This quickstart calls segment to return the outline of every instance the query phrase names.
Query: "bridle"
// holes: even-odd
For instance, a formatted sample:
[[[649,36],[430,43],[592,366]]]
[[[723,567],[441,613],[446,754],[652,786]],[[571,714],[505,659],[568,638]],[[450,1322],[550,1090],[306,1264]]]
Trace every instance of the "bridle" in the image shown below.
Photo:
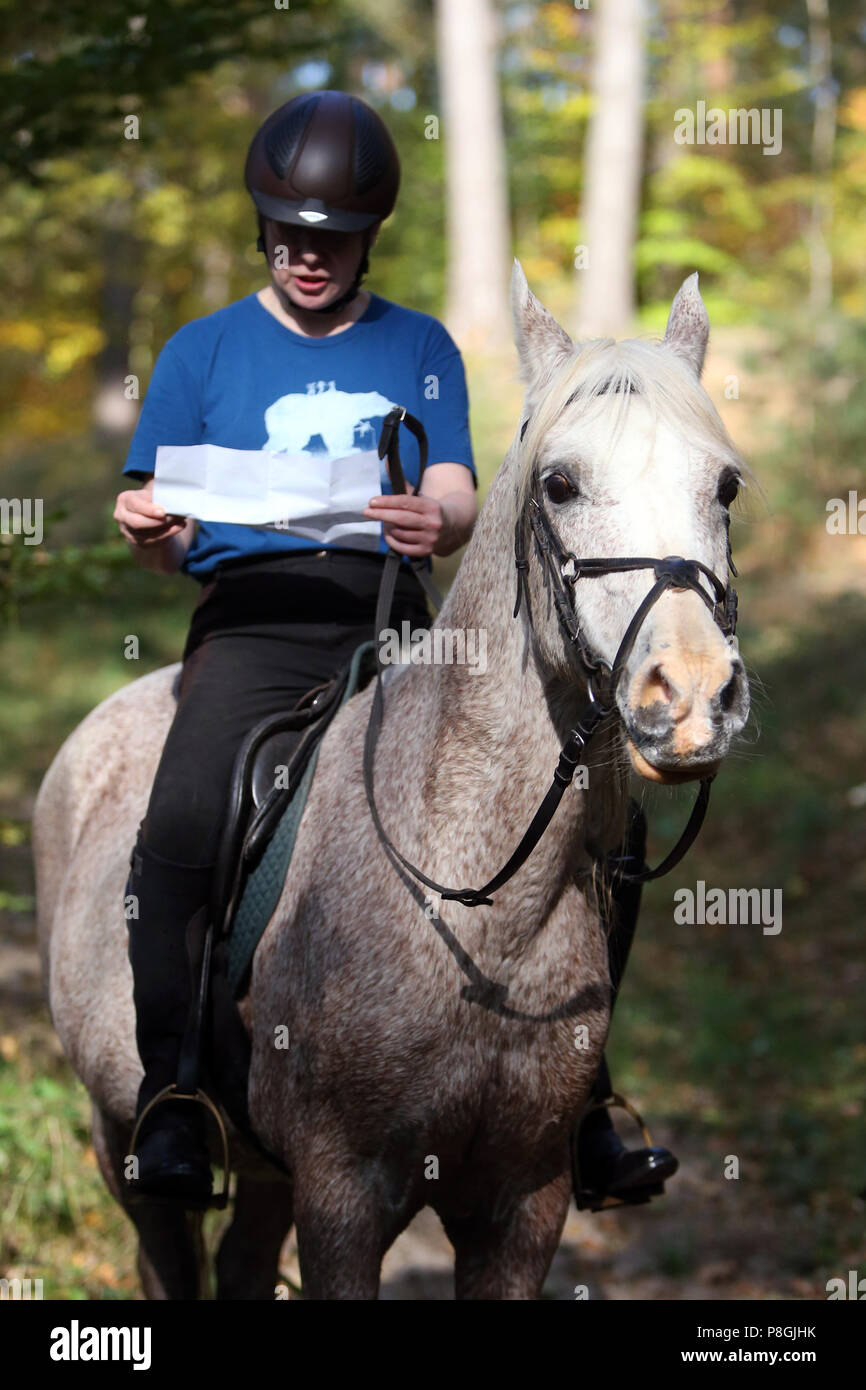
[[[540,557],[552,586],[553,600],[561,627],[577,654],[584,673],[592,700],[600,702],[606,713],[614,713],[617,687],[639,632],[651,609],[668,588],[692,589],[702,599],[725,637],[731,640],[736,633],[737,613],[737,594],[730,582],[723,584],[711,569],[702,562],[671,555],[661,559],[645,557],[611,558],[581,558],[563,547],[557,532],[542,503],[536,477],[529,499],[529,523]],[[575,587],[580,578],[652,568],[657,582],[641,603],[630,622],[611,666],[591,649],[581,629],[576,604]],[[517,597],[512,616],[517,617],[524,594],[528,608],[527,577],[529,566],[524,547],[524,517],[518,516],[515,526],[514,549],[518,581]],[[732,576],[738,576],[731,555],[728,517],[727,563]],[[707,579],[716,597],[712,599],[701,582],[701,575]],[[521,428],[521,440],[526,430],[528,419]]]
[[[737,594],[730,581],[723,583],[703,562],[679,557],[580,558],[564,548],[542,502],[536,476],[528,502],[528,520],[561,627],[577,655],[587,684],[588,701],[561,751],[553,781],[518,846],[502,869],[480,889],[447,888],[424,874],[398,851],[384,831],[373,798],[373,758],[383,716],[382,661],[378,643],[376,649],[376,683],[364,746],[363,767],[366,796],[378,835],[390,856],[445,900],[455,900],[468,907],[493,904],[489,895],[508,881],[526,860],[546,830],[583,753],[602,721],[617,714],[616,695],[619,682],[640,630],[652,608],[669,588],[697,592],[729,642],[736,636]],[[652,568],[656,581],[633,615],[611,665],[592,650],[580,628],[575,592],[578,579]],[[399,406],[385,418],[379,445],[379,458],[387,457],[394,492],[407,491],[399,457],[398,437],[399,423],[404,422],[418,440],[420,459],[418,489],[427,459],[427,443],[422,424]],[[656,868],[631,875],[616,867],[613,876],[636,884],[662,877],[679,863],[699,833],[709,800],[713,775],[703,778],[688,822],[674,848]],[[532,627],[528,587],[529,562],[524,545],[526,515],[520,514],[515,523],[514,550],[518,590],[512,616],[517,617],[523,600]],[[376,634],[380,634],[389,619],[400,556],[391,550],[386,561],[377,603]],[[443,600],[418,559],[411,564],[438,611]],[[731,553],[728,519],[727,558],[730,574],[737,576]],[[529,423],[528,417],[520,429],[521,442]],[[707,592],[701,577],[710,583],[714,597]]]

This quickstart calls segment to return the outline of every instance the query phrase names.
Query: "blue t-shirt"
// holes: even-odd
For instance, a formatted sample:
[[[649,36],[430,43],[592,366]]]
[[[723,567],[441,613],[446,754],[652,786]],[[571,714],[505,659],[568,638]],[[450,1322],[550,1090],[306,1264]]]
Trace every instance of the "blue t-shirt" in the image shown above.
[[[277,321],[253,293],[221,310],[183,326],[166,344],[156,362],[123,472],[143,480],[154,473],[157,446],[211,443],[238,450],[329,451],[334,457],[377,447],[384,417],[394,405],[404,406],[423,423],[429,442],[428,466],[447,461],[466,465],[477,483],[470,442],[465,374],[459,350],[438,320],[372,294],[366,312],[353,324],[335,335],[315,338],[301,336]],[[346,547],[258,527],[200,522],[182,569],[202,581],[223,561],[302,549]],[[419,462],[417,442],[405,427],[399,429],[399,448],[407,484],[417,485]],[[393,493],[383,460],[380,467],[381,494]],[[379,552],[390,553],[383,532],[379,539]]]

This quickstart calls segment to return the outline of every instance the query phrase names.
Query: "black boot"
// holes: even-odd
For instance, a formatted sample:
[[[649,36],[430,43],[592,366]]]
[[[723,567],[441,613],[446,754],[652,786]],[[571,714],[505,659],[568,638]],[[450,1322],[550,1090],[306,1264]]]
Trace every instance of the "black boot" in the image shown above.
[[[585,1112],[573,1142],[573,1184],[577,1209],[598,1210],[607,1205],[645,1203],[653,1196],[662,1195],[665,1181],[676,1173],[680,1162],[667,1148],[649,1145],[629,1150],[617,1133],[611,1121],[609,1106]],[[591,1093],[591,1104],[615,1099],[604,1056]]]
[[[677,1171],[679,1162],[666,1148],[650,1146],[629,1150],[617,1134],[610,1117],[609,1107],[585,1111],[572,1144],[574,1190],[577,1209],[597,1210],[607,1204],[619,1203],[638,1204],[662,1193],[664,1181]],[[608,936],[608,953],[612,991],[611,1010],[614,1006],[636,927],[643,885],[613,878],[613,915]],[[628,858],[623,867],[625,872],[639,872],[645,865],[647,822],[636,803],[630,801],[627,839],[618,855]],[[597,1105],[612,1099],[614,1095],[606,1060],[603,1056],[591,1093],[590,1105]]]
[[[189,1016],[193,989],[186,939],[186,925],[208,899],[214,866],[184,866],[165,859],[145,847],[140,834],[132,857],[127,892],[137,898],[138,917],[129,919],[129,957],[133,972],[137,1045],[145,1072],[138,1095],[137,1118],[160,1091],[176,1082],[180,1051]],[[198,1102],[167,1099],[154,1106],[140,1126],[135,1149],[137,1173],[126,1182],[130,1199],[175,1199],[184,1206],[209,1205],[212,1184],[203,1107]]]

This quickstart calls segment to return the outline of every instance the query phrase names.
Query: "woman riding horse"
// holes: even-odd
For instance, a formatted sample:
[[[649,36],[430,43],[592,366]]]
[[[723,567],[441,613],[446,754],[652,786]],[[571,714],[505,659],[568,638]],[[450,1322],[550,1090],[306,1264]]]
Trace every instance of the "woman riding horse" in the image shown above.
[[[138,914],[128,922],[139,1052],[144,1069],[136,1113],[175,1080],[191,997],[186,925],[209,900],[233,761],[244,736],[261,719],[291,708],[308,689],[334,676],[371,631],[387,547],[404,556],[395,594],[392,623],[430,626],[423,592],[409,559],[450,554],[467,542],[478,514],[464,369],[458,349],[439,322],[360,288],[380,224],[394,208],[400,175],[397,153],[384,123],[365,103],[338,91],[300,95],[274,112],[252,139],[244,177],[258,214],[259,248],[268,258],[270,285],[179,330],[159,355],[123,472],[146,486],[119,494],[114,515],[138,563],[162,573],[182,570],[203,585],[186,641],[176,709],[131,860],[130,892]],[[376,553],[308,540],[282,530],[208,523],[166,514],[152,499],[156,447],[210,443],[236,449],[321,452],[337,437],[342,453],[376,445],[384,415],[396,404],[406,406],[427,430],[430,461],[418,493],[395,496],[386,478],[364,515],[384,525]],[[153,1107],[140,1128],[129,1195],[174,1199],[186,1207],[208,1205],[212,1181],[200,1105],[182,1102]],[[626,1150],[603,1107],[587,1114],[579,1131],[580,1186],[601,1200],[641,1201],[678,1167],[666,1149]],[[636,921],[640,887],[623,884],[615,895],[610,947],[611,980],[617,990]],[[644,821],[634,814],[627,853],[643,864]],[[417,484],[420,458],[413,441],[403,462],[408,483]],[[603,1061],[593,1091],[598,1102],[612,1093]]]

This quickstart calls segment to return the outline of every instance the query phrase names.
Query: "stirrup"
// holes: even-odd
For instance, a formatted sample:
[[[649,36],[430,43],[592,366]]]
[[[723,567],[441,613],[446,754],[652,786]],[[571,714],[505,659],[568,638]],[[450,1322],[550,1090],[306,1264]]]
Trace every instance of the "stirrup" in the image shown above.
[[[126,1180],[126,1199],[129,1204],[148,1203],[159,1205],[184,1206],[192,1210],[225,1209],[228,1201],[229,1173],[229,1149],[227,1132],[218,1108],[207,1094],[198,1087],[194,1093],[180,1090],[176,1083],[171,1083],[158,1092],[145,1106],[136,1121],[130,1144],[130,1155],[135,1155],[140,1129],[147,1115],[159,1105],[171,1100],[190,1101],[202,1104],[214,1117],[217,1123],[221,1142],[223,1163],[223,1183],[221,1191],[205,1199],[200,1198],[187,1200],[183,1196],[155,1195],[137,1193],[130,1181]]]
[[[620,1093],[612,1092],[609,1096],[586,1107],[572,1130],[570,1142],[573,1193],[578,1210],[589,1210],[593,1212],[648,1203],[653,1196],[664,1195],[664,1181],[642,1188],[633,1198],[625,1199],[609,1195],[601,1196],[595,1190],[583,1187],[579,1165],[579,1130],[587,1115],[599,1109],[622,1108],[634,1119],[641,1132],[647,1148],[654,1148],[651,1132],[636,1108]]]

